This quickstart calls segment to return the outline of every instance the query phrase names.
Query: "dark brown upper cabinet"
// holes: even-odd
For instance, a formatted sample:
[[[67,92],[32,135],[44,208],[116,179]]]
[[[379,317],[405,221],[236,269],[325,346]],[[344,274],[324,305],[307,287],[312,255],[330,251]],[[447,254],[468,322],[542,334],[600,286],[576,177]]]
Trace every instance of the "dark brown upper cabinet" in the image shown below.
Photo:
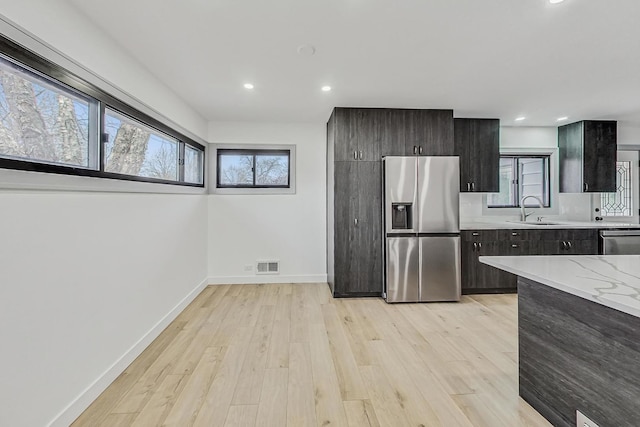
[[[453,139],[454,132],[453,123],[453,110],[428,110],[369,108],[335,108],[330,119],[332,125],[329,131],[334,142],[332,158],[336,161],[377,161],[386,156],[400,156],[421,155],[428,156],[455,155]]]
[[[499,192],[499,163],[500,159],[499,146],[500,120],[496,119],[478,119],[456,118],[454,122],[454,142],[455,152],[460,158],[460,176],[461,192]]]
[[[441,156],[450,156],[455,155],[454,146],[454,127],[453,110],[409,110],[403,110],[405,119],[405,126],[406,134],[404,155]]]
[[[617,121],[590,121],[582,121],[558,127],[559,164],[560,182],[559,191],[569,193],[600,192],[616,192],[616,186],[617,125]]]

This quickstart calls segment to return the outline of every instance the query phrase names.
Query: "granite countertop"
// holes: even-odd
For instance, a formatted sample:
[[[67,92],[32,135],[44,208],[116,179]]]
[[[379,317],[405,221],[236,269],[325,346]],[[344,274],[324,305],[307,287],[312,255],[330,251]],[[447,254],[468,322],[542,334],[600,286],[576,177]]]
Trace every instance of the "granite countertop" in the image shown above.
[[[535,225],[535,221],[531,221],[524,223],[517,221],[508,221],[503,221],[488,222],[474,221],[462,221],[459,229],[464,230],[517,229],[560,229],[575,228],[598,229],[616,228],[629,229],[640,229],[640,224],[607,222],[603,221],[582,222],[576,221],[549,221],[549,224],[541,225]]]
[[[609,255],[607,256],[509,256],[505,257],[495,256],[483,256],[479,258],[480,262],[490,265],[531,280],[640,318],[640,255]]]

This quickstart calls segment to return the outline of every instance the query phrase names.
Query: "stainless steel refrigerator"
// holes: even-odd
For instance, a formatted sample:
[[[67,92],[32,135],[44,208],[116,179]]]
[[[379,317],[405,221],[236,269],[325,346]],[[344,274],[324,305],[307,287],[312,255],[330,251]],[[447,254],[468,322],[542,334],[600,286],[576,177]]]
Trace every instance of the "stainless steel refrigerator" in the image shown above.
[[[459,158],[442,156],[434,157],[404,157],[388,156],[383,159],[384,171],[384,195],[385,271],[385,298],[387,302],[459,301],[461,285],[460,257],[459,208]]]

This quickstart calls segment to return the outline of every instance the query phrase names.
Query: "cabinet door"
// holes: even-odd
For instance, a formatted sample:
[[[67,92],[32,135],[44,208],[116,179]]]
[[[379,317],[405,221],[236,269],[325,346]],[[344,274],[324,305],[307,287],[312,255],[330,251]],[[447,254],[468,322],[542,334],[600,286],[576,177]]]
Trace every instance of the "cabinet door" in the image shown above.
[[[427,125],[426,116],[422,114],[422,110],[404,110],[406,131],[405,146],[405,155],[409,156],[412,155],[419,155],[420,146],[425,144],[428,132]]]
[[[358,171],[358,216],[357,235],[358,241],[357,246],[358,250],[358,284],[356,289],[351,290],[355,292],[372,293],[382,293],[382,266],[383,261],[382,248],[383,241],[382,228],[382,213],[381,162],[362,161],[357,163]]]
[[[500,156],[499,151],[499,120],[495,119],[472,119],[470,122],[470,138],[471,144],[469,161],[470,175],[472,179],[472,191],[481,192],[499,192],[499,160]]]
[[[383,123],[382,134],[380,142],[380,156],[402,156],[406,155],[405,147],[406,133],[406,117],[405,110],[391,109],[384,109],[386,110],[381,110],[380,119]]]
[[[357,175],[359,162],[335,162],[334,207],[334,263],[335,279],[334,294],[339,295],[348,293],[350,289],[358,289],[359,260],[357,228],[355,222],[358,210],[358,179]]]
[[[442,156],[447,155],[455,155],[453,136],[454,132],[453,125],[453,110],[405,110],[406,124],[407,132],[405,146],[406,155]]]
[[[573,230],[567,230],[568,239],[566,240],[567,244],[563,246],[566,254],[575,255],[594,255],[598,253],[598,230],[586,229],[582,230],[578,229]]]
[[[334,151],[334,161],[353,161],[357,160],[358,146],[357,136],[358,132],[358,110],[349,108],[336,108],[333,113]]]
[[[583,183],[585,192],[616,192],[616,185],[617,123],[614,121],[584,121],[584,151],[583,174]]]
[[[477,288],[476,279],[477,266],[479,262],[476,252],[477,246],[477,242],[464,239],[463,236],[461,243],[461,285],[463,292],[466,290],[472,290]]]
[[[454,119],[454,153],[460,157],[460,192],[470,192],[471,188],[470,184],[471,182],[469,162],[471,154],[470,151],[470,123],[468,119]]]
[[[384,136],[387,125],[385,110],[381,109],[357,109],[356,112],[356,121],[357,119],[356,133],[358,160],[369,161],[377,161],[381,159],[380,148],[382,139]]]
[[[476,289],[496,289],[501,288],[501,270],[478,261],[477,263],[476,282]],[[501,255],[501,246],[499,241],[483,241],[482,242],[478,242],[479,248],[476,252],[477,257],[482,256],[497,256]]]
[[[578,193],[583,191],[582,169],[583,155],[583,122],[578,122],[558,127],[559,175],[559,192]]]
[[[427,131],[426,140],[420,144],[421,149],[418,154],[430,156],[450,156],[455,155],[454,144],[454,139],[453,110],[422,110],[425,117]]]

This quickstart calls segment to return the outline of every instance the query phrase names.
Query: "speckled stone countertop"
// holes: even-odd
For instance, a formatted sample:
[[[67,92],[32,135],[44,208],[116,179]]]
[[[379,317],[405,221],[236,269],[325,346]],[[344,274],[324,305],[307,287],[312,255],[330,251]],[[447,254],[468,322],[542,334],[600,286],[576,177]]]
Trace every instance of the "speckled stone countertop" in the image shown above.
[[[571,221],[551,221],[542,225],[537,224],[531,220],[525,223],[518,221],[508,221],[489,221],[485,222],[479,221],[461,221],[460,226],[461,230],[505,229],[562,229],[575,228],[598,229],[610,229],[614,228],[629,229],[640,229],[640,224],[610,222],[602,221],[585,222]]]
[[[478,258],[481,262],[531,280],[640,318],[640,255],[609,255],[607,256],[510,256],[506,257],[496,256],[482,256]]]

